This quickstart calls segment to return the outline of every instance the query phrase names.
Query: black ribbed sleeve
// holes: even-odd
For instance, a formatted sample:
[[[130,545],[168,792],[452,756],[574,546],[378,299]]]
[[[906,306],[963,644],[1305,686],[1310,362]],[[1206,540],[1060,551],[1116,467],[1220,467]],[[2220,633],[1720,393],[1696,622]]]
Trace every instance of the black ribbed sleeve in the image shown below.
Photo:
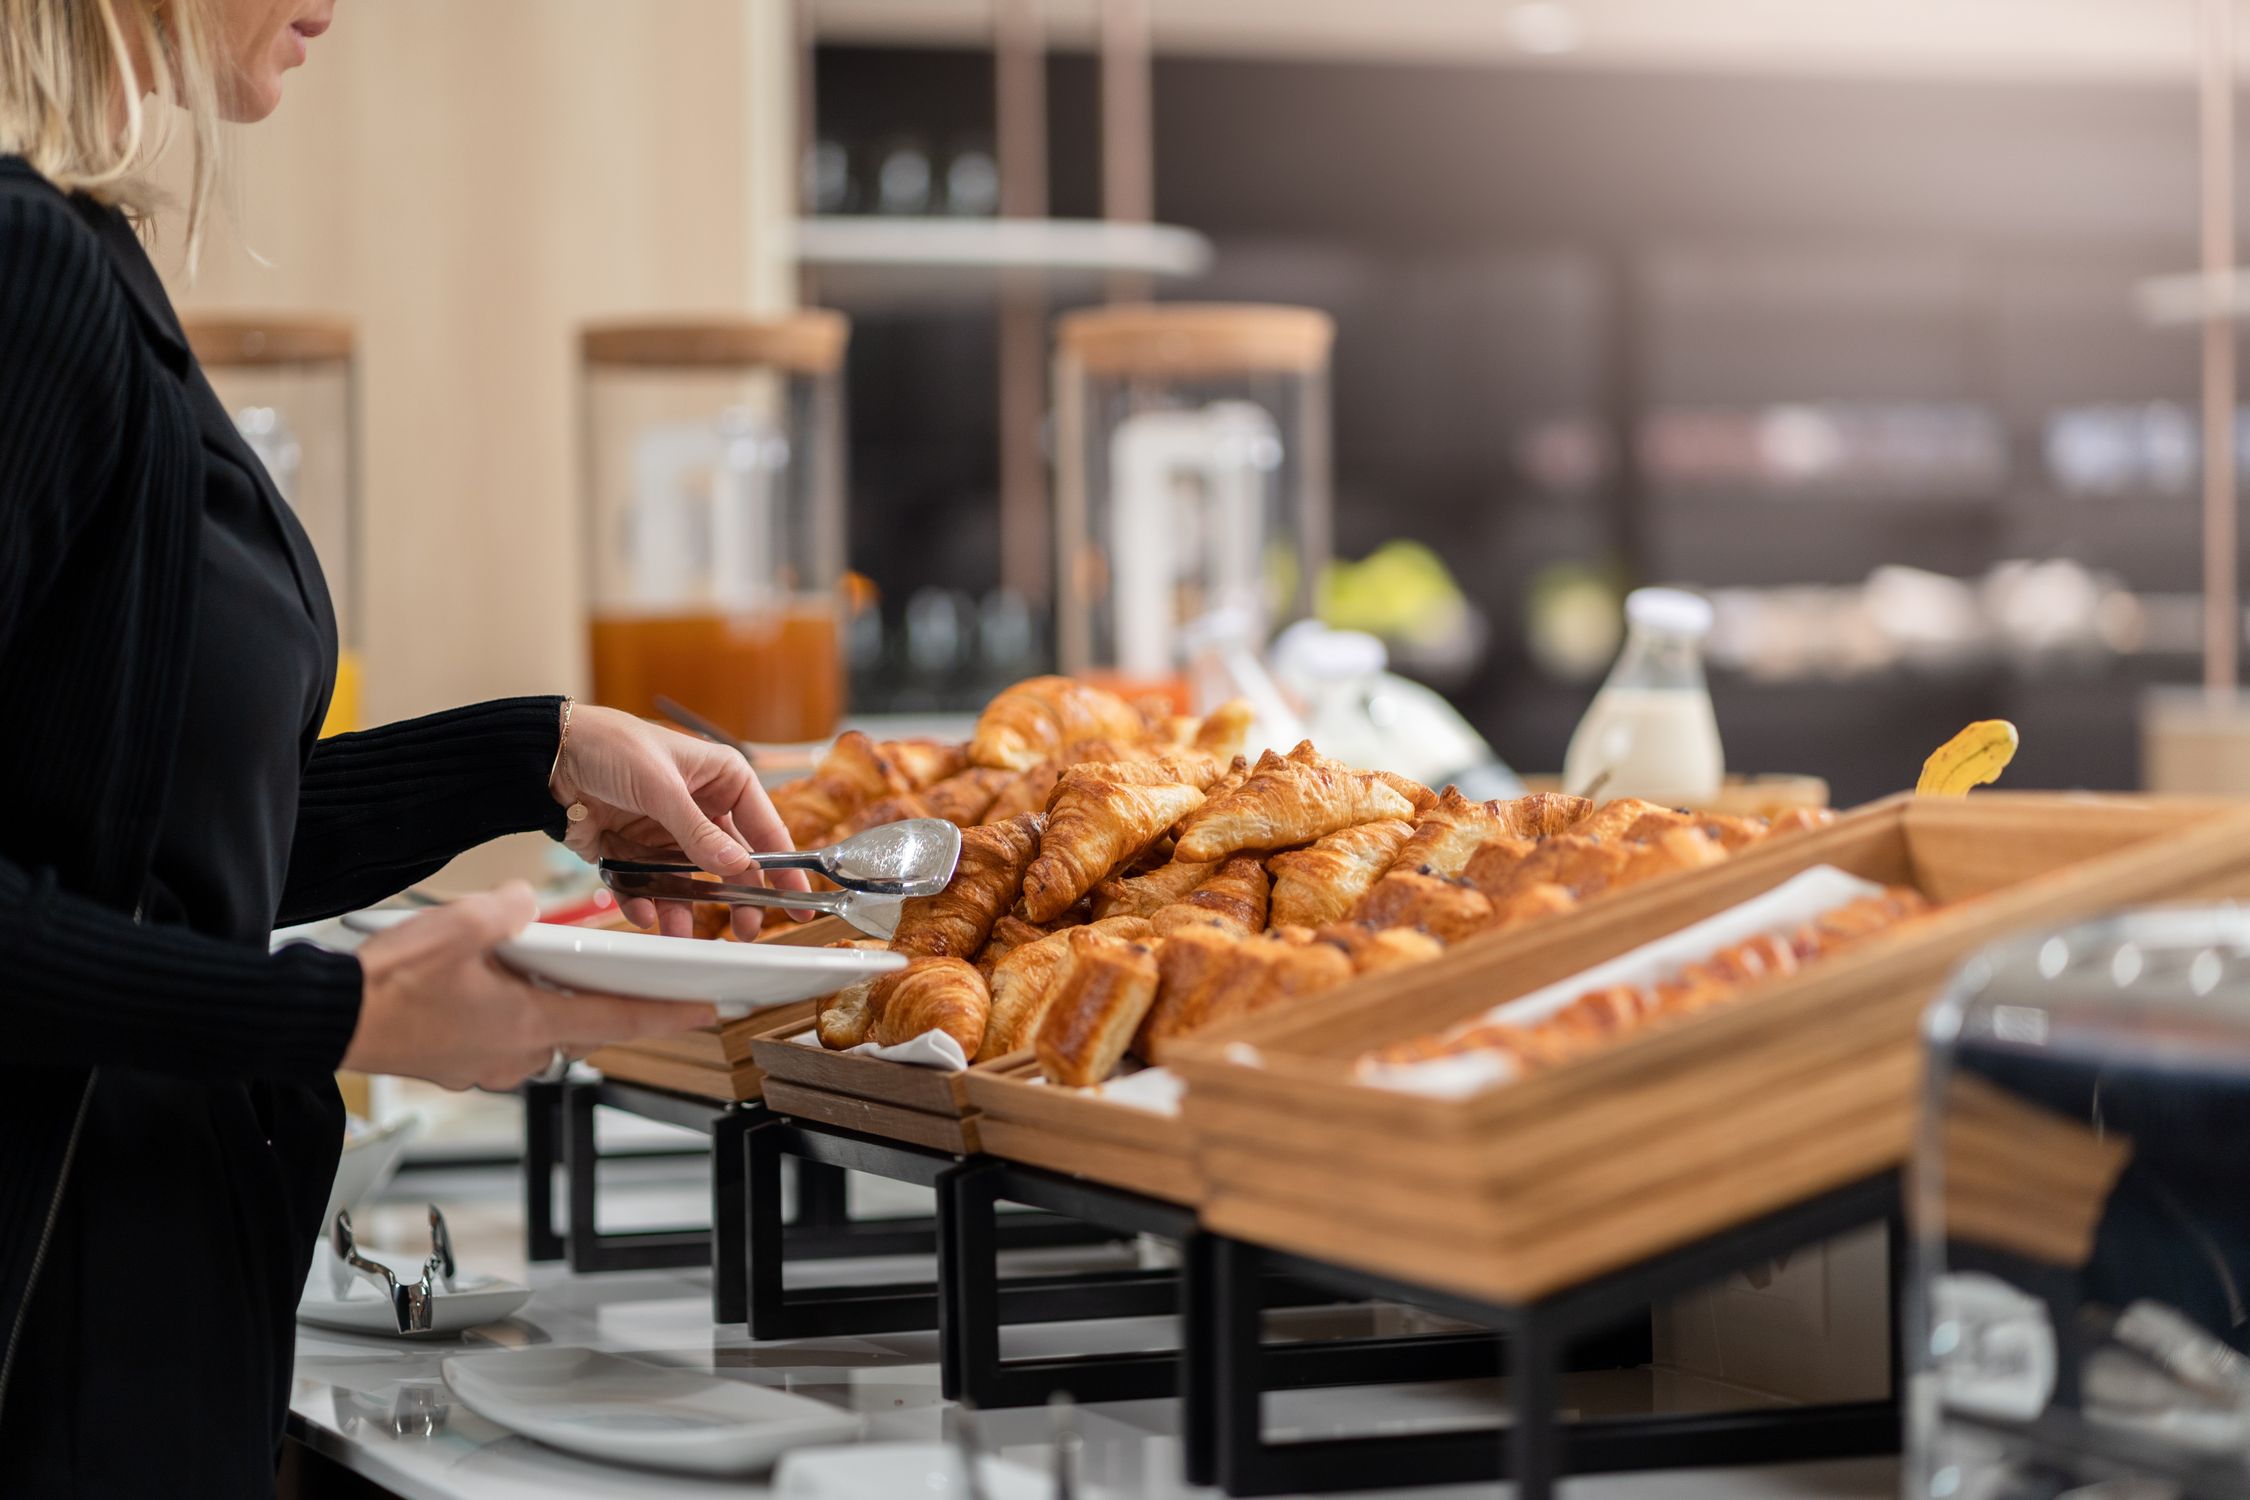
[[[539,830],[560,837],[566,816],[547,788],[559,741],[562,698],[549,696],[496,700],[323,740],[315,750],[302,783],[298,819],[280,920],[284,924],[310,920],[367,905],[422,879],[468,848],[506,834]]]

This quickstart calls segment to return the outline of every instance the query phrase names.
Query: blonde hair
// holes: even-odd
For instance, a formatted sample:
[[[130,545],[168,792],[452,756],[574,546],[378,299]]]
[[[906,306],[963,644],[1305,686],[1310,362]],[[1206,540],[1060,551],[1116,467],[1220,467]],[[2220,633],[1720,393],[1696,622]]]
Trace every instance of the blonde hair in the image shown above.
[[[144,222],[166,199],[149,178],[152,168],[183,128],[193,144],[186,218],[187,261],[192,268],[218,180],[220,100],[209,0],[0,0],[0,152],[18,154],[59,189],[88,193]],[[153,71],[153,79],[135,76],[136,55]],[[149,94],[167,108],[149,109]]]

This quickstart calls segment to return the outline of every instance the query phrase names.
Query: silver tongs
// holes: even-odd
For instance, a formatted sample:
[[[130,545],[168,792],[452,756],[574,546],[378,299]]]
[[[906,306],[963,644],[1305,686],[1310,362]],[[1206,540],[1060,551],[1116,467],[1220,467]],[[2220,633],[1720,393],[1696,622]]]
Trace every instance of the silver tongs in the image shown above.
[[[755,869],[799,869],[819,873],[841,888],[833,891],[799,892],[717,879],[686,862],[601,859],[597,866],[603,884],[622,897],[810,910],[839,917],[861,931],[887,939],[896,931],[903,899],[932,895],[944,889],[958,862],[961,840],[960,828],[942,819],[921,818],[875,827],[824,849],[752,854]]]
[[[449,1292],[455,1291],[456,1263],[448,1229],[439,1209],[432,1203],[428,1208],[432,1250],[418,1282],[401,1282],[390,1268],[359,1253],[348,1209],[340,1209],[330,1229],[330,1246],[334,1254],[330,1267],[331,1294],[340,1301],[346,1295],[355,1276],[370,1283],[391,1302],[400,1334],[430,1331],[434,1326],[434,1304],[438,1284]]]

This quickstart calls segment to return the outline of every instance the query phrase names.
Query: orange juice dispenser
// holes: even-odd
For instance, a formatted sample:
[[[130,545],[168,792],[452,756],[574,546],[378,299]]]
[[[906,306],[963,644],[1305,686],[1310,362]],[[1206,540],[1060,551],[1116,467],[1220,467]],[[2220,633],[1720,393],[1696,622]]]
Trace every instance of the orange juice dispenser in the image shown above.
[[[591,651],[595,700],[650,717],[667,695],[752,741],[813,740],[833,732],[843,707],[840,600],[844,553],[842,364],[849,325],[834,312],[808,310],[778,317],[596,325],[582,334]]]
[[[336,681],[323,734],[362,728],[358,550],[360,541],[353,327],[345,320],[305,316],[260,316],[225,314],[186,318],[184,332],[218,396],[310,537],[334,601],[341,646]]]
[[[1063,671],[1108,681],[1129,694],[1167,691],[1187,710],[1198,695],[1188,683],[1199,623],[1223,617],[1257,649],[1280,627],[1312,613],[1315,585],[1331,551],[1329,363],[1333,321],[1317,309],[1258,305],[1114,305],[1073,312],[1057,320],[1054,381],[1059,659]]]

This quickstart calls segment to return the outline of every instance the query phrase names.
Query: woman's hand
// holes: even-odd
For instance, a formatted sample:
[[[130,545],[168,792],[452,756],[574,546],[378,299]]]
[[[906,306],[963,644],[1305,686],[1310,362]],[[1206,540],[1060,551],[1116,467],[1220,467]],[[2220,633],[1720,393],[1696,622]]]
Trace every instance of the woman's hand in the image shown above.
[[[491,950],[533,920],[537,906],[531,888],[519,880],[492,892],[457,900],[367,939],[358,950],[364,976],[360,1021],[340,1066],[350,1071],[422,1078],[449,1088],[508,1089],[548,1067],[558,1047],[574,1059],[603,1045],[716,1024],[715,1008],[707,1005],[558,992],[534,986],[498,964]]]
[[[747,850],[772,852],[792,849],[791,837],[747,762],[735,750],[657,726],[617,710],[576,704],[550,787],[558,803],[587,811],[569,825],[564,842],[589,862],[604,855],[632,859],[683,857],[714,875],[756,883]],[[675,936],[692,935],[692,915],[686,903],[630,899],[621,905],[627,920]],[[738,907],[731,913],[737,937],[754,938],[762,919],[758,908]],[[777,872],[769,883],[783,889],[808,890],[802,872]]]

